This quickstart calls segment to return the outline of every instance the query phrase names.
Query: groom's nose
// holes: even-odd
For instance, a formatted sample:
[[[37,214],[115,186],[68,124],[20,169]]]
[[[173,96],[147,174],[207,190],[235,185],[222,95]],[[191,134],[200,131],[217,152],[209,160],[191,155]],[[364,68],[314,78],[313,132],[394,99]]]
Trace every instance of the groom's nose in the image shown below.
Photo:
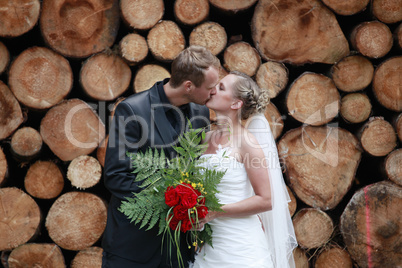
[[[216,93],[216,87],[218,86],[216,86],[212,88],[210,92],[210,95],[215,95]]]

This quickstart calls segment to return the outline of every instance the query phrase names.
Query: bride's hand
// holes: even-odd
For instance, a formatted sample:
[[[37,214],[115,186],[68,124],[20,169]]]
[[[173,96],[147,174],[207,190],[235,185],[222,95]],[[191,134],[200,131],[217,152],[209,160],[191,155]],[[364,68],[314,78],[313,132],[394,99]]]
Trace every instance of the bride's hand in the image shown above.
[[[204,228],[205,224],[216,218],[218,215],[218,213],[214,211],[210,211],[206,216],[206,217],[199,220],[196,230],[198,231],[202,231]]]

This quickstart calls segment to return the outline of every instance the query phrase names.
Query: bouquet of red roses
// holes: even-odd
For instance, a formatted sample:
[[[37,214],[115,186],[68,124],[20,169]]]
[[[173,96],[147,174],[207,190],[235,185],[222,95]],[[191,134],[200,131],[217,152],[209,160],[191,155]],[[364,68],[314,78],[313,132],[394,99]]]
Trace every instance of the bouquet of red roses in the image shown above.
[[[139,224],[141,228],[147,227],[146,231],[159,225],[159,234],[168,237],[168,244],[177,248],[178,260],[182,261],[180,250],[180,234],[185,233],[190,233],[189,247],[198,246],[204,243],[212,244],[212,230],[207,223],[203,231],[196,231],[199,220],[206,217],[209,211],[221,211],[221,205],[216,197],[217,186],[225,172],[205,168],[204,159],[199,157],[206,151],[206,144],[201,144],[201,140],[206,135],[201,128],[183,133],[178,140],[178,146],[173,147],[177,153],[176,157],[170,160],[165,157],[163,150],[159,151],[150,149],[144,153],[127,153],[134,168],[133,173],[136,173],[135,181],[140,183],[141,191],[132,194],[134,195],[122,203],[118,210],[123,213],[135,224]]]

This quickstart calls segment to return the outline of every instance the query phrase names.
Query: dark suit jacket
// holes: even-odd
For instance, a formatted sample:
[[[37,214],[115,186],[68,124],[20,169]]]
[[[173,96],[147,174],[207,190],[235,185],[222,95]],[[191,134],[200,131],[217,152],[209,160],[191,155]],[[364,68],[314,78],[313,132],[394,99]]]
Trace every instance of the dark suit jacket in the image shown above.
[[[145,152],[149,147],[163,149],[168,156],[174,156],[175,152],[172,148],[177,134],[167,119],[158,94],[157,85],[163,82],[158,82],[149,90],[132,95],[123,101],[116,107],[114,117],[110,126],[109,137],[106,153],[104,172],[104,181],[106,188],[112,193],[108,209],[107,225],[103,237],[102,246],[105,251],[124,258],[140,263],[154,263],[140,267],[155,267],[155,263],[161,262],[161,236],[157,236],[158,227],[148,231],[139,228],[128,220],[125,215],[117,210],[123,200],[127,197],[131,197],[133,192],[139,192],[138,184],[133,182],[135,176],[132,172],[129,159],[125,152]],[[193,128],[206,127],[209,123],[209,110],[204,106],[190,103],[189,114]],[[183,256],[185,260],[189,256]],[[185,249],[187,245],[183,245]]]

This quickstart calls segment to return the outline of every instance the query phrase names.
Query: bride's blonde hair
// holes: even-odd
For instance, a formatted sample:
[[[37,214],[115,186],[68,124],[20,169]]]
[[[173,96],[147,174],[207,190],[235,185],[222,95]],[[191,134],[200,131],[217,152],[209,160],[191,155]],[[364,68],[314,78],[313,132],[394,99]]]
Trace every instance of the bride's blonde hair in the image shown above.
[[[246,120],[252,115],[256,113],[263,113],[266,107],[269,103],[268,91],[262,90],[252,78],[245,74],[241,72],[237,71],[232,71],[229,73],[237,76],[237,80],[233,83],[234,91],[234,96],[242,101],[243,105],[241,109],[241,120]]]

